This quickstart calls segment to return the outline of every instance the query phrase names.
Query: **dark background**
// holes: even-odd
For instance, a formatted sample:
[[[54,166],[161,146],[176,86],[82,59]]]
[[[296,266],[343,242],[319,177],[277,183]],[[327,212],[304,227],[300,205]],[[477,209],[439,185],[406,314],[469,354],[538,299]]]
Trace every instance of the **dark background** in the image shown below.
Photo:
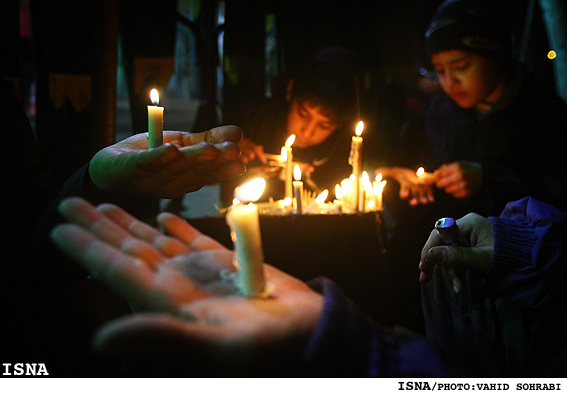
[[[52,170],[52,181],[55,188],[99,149],[115,142],[117,133],[117,90],[120,97],[120,77],[116,78],[117,70],[124,69],[130,109],[128,129],[131,134],[145,131],[147,94],[133,91],[133,62],[139,58],[175,58],[175,75],[182,73],[190,82],[182,87],[184,95],[190,99],[195,116],[179,125],[189,131],[200,131],[215,125],[236,122],[243,105],[265,94],[265,20],[267,14],[273,15],[276,23],[277,51],[275,71],[283,71],[310,53],[327,46],[342,46],[356,50],[362,55],[371,71],[371,78],[368,82],[375,121],[366,134],[380,141],[385,150],[391,137],[397,132],[405,103],[415,86],[419,69],[428,65],[423,55],[423,33],[430,17],[440,2],[431,0],[364,1],[354,0],[289,0],[281,1],[229,0],[224,6],[224,21],[218,22],[219,1],[164,0],[160,1],[104,0],[95,2],[64,0],[43,1],[39,0],[8,0],[3,2],[0,25],[2,29],[0,74],[15,81],[18,93],[29,110],[46,166]],[[68,103],[59,108],[54,107],[49,78],[54,74],[88,76],[92,80],[89,106],[79,113]],[[549,48],[541,14],[536,0],[527,49],[527,65],[543,82],[553,89],[553,75],[550,63],[545,56]],[[520,48],[530,0],[507,1],[510,19]],[[184,52],[179,55],[180,30],[185,30]],[[219,51],[219,35],[223,32],[223,49]],[[147,85],[157,82],[149,78]]]

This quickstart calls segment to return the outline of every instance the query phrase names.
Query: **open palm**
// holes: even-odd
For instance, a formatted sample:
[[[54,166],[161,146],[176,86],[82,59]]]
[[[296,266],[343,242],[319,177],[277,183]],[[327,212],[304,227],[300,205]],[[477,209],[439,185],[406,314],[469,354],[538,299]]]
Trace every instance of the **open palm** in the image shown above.
[[[157,219],[167,235],[136,219],[117,206],[104,204],[96,208],[86,201],[78,198],[71,198],[62,202],[59,209],[63,216],[72,223],[56,226],[51,237],[58,246],[128,302],[137,312],[132,315],[112,322],[101,328],[95,339],[95,347],[98,351],[119,357],[135,371],[150,369],[157,374],[241,375],[245,375],[252,370],[257,374],[263,371],[268,374],[289,373],[289,368],[298,367],[296,358],[316,324],[322,309],[322,297],[302,282],[269,265],[264,265],[267,282],[275,288],[270,298],[246,298],[238,295],[233,283],[226,279],[234,270],[233,253],[214,240],[202,234],[174,214],[163,213]]]

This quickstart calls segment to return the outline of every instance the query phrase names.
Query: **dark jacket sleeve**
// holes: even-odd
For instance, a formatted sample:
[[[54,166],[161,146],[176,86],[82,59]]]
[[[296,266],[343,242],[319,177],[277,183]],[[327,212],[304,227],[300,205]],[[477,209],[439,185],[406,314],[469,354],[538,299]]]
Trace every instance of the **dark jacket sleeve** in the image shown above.
[[[498,281],[498,295],[512,300],[523,307],[533,309],[538,308],[545,304],[555,288],[558,277],[564,272],[564,268],[567,263],[567,214],[533,198],[525,198],[508,204],[500,217],[490,217],[493,224],[495,245],[492,265],[488,274]]]
[[[374,324],[354,306],[330,280],[321,278],[309,283],[316,290],[322,292],[324,299],[324,308],[317,327],[310,339],[305,351],[306,370],[309,376],[348,377],[442,377],[447,376],[447,372],[425,338],[405,330],[391,330]]]

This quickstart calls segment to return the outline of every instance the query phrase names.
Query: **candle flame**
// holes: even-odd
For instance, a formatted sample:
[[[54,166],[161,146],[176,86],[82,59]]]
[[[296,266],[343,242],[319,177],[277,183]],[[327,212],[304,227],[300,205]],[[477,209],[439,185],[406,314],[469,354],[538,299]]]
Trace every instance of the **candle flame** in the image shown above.
[[[153,105],[159,105],[159,94],[158,92],[155,88],[150,91],[150,99]]]
[[[287,151],[285,147],[282,147],[281,151],[280,160],[282,162],[288,161],[287,160]]]
[[[373,188],[373,193],[376,195],[381,195],[382,192],[387,182],[387,181],[384,180],[379,182],[374,183]]]
[[[382,177],[382,173],[378,173],[375,178],[376,183],[377,182],[380,182],[381,181],[383,176]]]
[[[364,125],[363,121],[359,121],[356,127],[355,132],[356,136],[361,136],[364,126]]]
[[[300,167],[296,164],[294,167],[293,176],[295,181],[300,181],[301,179],[301,171]]]
[[[287,197],[282,200],[280,200],[280,202],[281,206],[286,207],[284,206],[289,206],[291,205],[293,201],[291,197]]]
[[[293,134],[286,140],[285,145],[287,147],[291,147],[294,142],[296,137],[295,134]]]
[[[316,199],[315,199],[318,204],[320,204],[324,203],[328,196],[329,192],[326,188],[325,190],[316,197]]]
[[[420,167],[416,172],[416,176],[419,177],[423,176],[425,172],[425,169],[422,167]]]
[[[342,197],[342,191],[340,185],[336,184],[335,187],[335,195],[336,199],[341,199]]]
[[[253,202],[259,199],[264,191],[266,183],[265,179],[259,177],[253,179],[250,181],[236,187],[235,190],[236,199],[243,202],[245,201],[249,202]]]
[[[353,186],[353,181],[349,179],[343,179],[343,181],[341,181],[341,190],[342,196],[345,196],[351,192],[352,192]]]

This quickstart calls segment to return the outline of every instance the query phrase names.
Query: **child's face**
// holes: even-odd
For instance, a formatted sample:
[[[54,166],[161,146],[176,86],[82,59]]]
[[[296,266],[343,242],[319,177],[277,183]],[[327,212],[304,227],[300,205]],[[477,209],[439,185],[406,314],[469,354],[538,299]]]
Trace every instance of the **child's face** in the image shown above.
[[[438,75],[439,81],[445,93],[453,99],[459,107],[467,109],[472,108],[480,104],[493,104],[499,99],[503,92],[506,82],[500,67],[496,61],[489,58],[476,55],[460,50],[450,50],[439,52],[431,55],[431,60]]]
[[[300,148],[305,148],[317,145],[326,140],[340,125],[335,123],[326,115],[322,111],[322,107],[313,106],[306,102],[300,103],[296,100],[292,100],[287,121],[287,135],[295,134],[296,138],[293,145]]]

